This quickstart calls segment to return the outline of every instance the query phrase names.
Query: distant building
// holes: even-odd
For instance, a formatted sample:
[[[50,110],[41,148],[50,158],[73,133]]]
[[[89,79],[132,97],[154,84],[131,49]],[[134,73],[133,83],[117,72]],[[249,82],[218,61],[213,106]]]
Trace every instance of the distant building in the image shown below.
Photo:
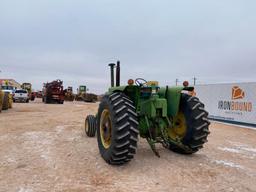
[[[16,81],[13,79],[0,79],[0,85],[3,86],[10,86],[14,88],[15,89],[21,89],[21,85]]]

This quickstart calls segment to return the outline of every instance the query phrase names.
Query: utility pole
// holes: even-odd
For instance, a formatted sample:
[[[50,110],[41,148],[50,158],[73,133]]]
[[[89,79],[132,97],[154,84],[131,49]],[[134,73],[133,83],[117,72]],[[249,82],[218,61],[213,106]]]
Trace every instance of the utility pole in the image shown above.
[[[193,77],[194,87],[196,84],[196,82],[197,78],[195,77]]]
[[[176,77],[175,84],[176,82],[176,87],[178,85],[178,81],[179,81]]]

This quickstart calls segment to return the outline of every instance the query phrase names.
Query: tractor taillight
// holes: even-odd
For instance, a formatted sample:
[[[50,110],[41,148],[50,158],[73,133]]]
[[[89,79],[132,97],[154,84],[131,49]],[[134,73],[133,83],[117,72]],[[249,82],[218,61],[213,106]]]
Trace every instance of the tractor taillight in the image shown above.
[[[189,86],[189,82],[188,81],[184,81],[183,84],[184,87],[188,87]]]
[[[133,79],[129,79],[128,81],[128,85],[133,85],[134,84],[134,80]]]

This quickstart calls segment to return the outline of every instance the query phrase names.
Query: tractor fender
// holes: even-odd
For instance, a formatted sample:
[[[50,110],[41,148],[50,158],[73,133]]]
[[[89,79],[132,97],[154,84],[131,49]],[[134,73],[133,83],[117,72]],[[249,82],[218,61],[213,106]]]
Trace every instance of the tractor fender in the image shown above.
[[[160,88],[159,93],[160,98],[166,98],[167,100],[167,114],[170,118],[171,115],[172,117],[176,116],[179,110],[180,101],[181,95],[181,93],[184,88],[185,87],[170,87],[166,86],[168,87]]]
[[[117,87],[110,87],[107,93],[107,94],[111,94],[115,92],[124,92],[126,90],[127,86],[119,86]]]

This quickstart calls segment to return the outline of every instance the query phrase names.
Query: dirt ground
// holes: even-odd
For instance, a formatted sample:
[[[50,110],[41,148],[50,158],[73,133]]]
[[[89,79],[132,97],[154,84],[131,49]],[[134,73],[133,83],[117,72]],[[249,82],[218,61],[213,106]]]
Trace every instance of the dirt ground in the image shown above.
[[[161,158],[155,157],[145,140],[140,139],[136,156],[131,162],[123,166],[111,166],[105,163],[99,153],[96,138],[89,138],[84,135],[84,122],[85,116],[96,112],[98,104],[94,104],[79,102],[67,102],[63,105],[44,104],[37,100],[28,104],[24,103],[15,103],[12,110],[4,111],[0,114],[0,192],[20,192],[63,191],[69,192],[82,191],[120,192],[133,191],[180,191],[196,192],[205,191],[235,191],[239,192],[256,191],[256,131],[218,123],[211,123],[209,141],[200,152],[189,156],[176,154],[158,146]]]

